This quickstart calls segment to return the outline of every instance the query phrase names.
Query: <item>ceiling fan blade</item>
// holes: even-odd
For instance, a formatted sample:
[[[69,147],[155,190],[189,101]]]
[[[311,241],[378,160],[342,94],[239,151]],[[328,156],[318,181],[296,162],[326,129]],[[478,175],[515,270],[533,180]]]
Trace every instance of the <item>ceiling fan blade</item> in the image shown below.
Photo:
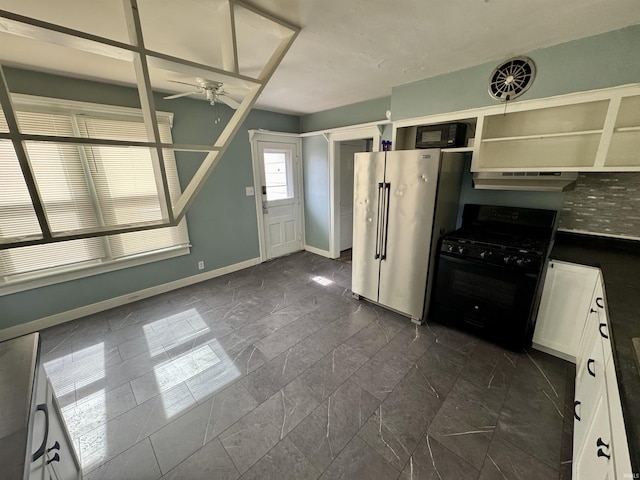
[[[187,85],[198,88],[202,88],[202,85],[190,83],[180,81],[172,80],[168,80],[169,82],[183,84],[183,85]]]
[[[226,104],[227,105],[233,109],[237,109],[240,105],[240,103],[229,97],[223,94],[222,94],[218,96],[218,100],[222,103]]]
[[[189,92],[177,94],[172,95],[163,97],[163,99],[167,100],[179,98],[184,97],[190,95],[196,94],[200,94],[202,92],[200,91],[192,91],[194,92]]]

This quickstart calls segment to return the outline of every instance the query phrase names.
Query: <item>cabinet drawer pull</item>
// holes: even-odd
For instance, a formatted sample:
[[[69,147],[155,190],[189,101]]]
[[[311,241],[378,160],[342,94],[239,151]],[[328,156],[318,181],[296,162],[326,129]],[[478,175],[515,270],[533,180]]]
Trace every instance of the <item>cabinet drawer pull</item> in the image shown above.
[[[603,338],[607,339],[609,338],[607,334],[603,332],[605,331],[602,329],[608,325],[605,323],[600,323],[599,328],[600,333]]]
[[[576,400],[575,402],[574,400],[574,417],[577,421],[581,421],[581,419],[577,412],[577,407],[581,405],[581,402]]]
[[[603,446],[608,449],[609,448],[609,444],[604,443],[601,437],[599,437],[596,443],[597,447],[603,447]]]
[[[595,301],[596,305],[600,308],[604,308],[603,299],[602,297],[597,297]]]
[[[589,359],[587,363],[587,368],[588,372],[591,376],[595,378],[596,374],[595,373],[595,366],[592,372],[591,366],[596,364],[594,359]]]
[[[46,404],[40,404],[36,407],[36,411],[42,411],[45,415],[45,428],[44,437],[41,445],[38,449],[32,456],[32,462],[37,460],[44,455],[48,438],[49,428],[49,414],[47,405]]]
[[[609,461],[611,457],[610,455],[603,452],[602,449],[598,449],[597,454],[598,457],[606,457]]]
[[[590,313],[595,313],[598,311],[592,308],[590,309]]]
[[[60,457],[58,453],[54,453],[56,454],[50,459],[46,461],[48,462],[45,463],[49,464],[53,462],[58,462],[60,461]]]

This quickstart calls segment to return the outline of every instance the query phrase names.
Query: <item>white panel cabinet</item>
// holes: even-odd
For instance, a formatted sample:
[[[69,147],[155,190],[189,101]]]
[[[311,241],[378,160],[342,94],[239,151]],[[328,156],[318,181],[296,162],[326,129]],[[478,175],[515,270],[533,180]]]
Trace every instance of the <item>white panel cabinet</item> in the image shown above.
[[[43,367],[40,367],[38,374],[37,387],[35,392],[37,405],[36,417],[33,424],[32,447],[32,453],[38,452],[39,457],[31,463],[29,480],[81,480],[82,476],[79,463],[61,414],[60,409],[50,382],[47,378]]]
[[[540,306],[533,338],[534,348],[544,351],[569,361],[575,362],[584,326],[590,311],[599,270],[595,268],[558,261],[551,261],[548,267]]]
[[[579,479],[586,478],[596,480],[622,478],[631,478],[631,467],[626,433],[622,416],[622,411],[609,333],[609,326],[604,289],[600,273],[598,274],[586,322],[576,357],[576,389],[574,405],[574,420],[573,478]]]

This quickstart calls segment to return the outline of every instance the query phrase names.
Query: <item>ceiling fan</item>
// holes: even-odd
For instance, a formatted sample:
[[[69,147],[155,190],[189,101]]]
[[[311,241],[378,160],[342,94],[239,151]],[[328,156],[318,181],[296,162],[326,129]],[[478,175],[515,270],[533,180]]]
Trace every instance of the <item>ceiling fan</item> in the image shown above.
[[[170,80],[172,82],[191,86],[196,88],[196,90],[188,92],[165,96],[164,99],[169,100],[196,94],[204,95],[213,107],[218,103],[222,103],[225,104],[233,109],[237,109],[240,105],[240,103],[230,97],[228,93],[223,88],[223,83],[211,81],[198,77],[196,79],[197,84],[194,84],[180,81]]]

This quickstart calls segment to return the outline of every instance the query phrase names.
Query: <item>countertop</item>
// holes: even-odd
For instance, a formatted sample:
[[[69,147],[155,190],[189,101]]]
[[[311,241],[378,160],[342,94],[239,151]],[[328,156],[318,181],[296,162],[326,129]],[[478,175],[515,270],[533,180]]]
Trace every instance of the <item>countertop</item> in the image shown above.
[[[39,335],[35,333],[0,343],[0,462],[3,478],[23,478],[26,459],[30,452],[29,420],[38,354]]]
[[[612,341],[613,352],[633,471],[640,472],[640,375],[634,349],[632,337],[640,337],[640,241],[624,240],[597,236],[558,232],[551,254],[551,259],[598,267],[602,270],[610,327],[610,337]]]

